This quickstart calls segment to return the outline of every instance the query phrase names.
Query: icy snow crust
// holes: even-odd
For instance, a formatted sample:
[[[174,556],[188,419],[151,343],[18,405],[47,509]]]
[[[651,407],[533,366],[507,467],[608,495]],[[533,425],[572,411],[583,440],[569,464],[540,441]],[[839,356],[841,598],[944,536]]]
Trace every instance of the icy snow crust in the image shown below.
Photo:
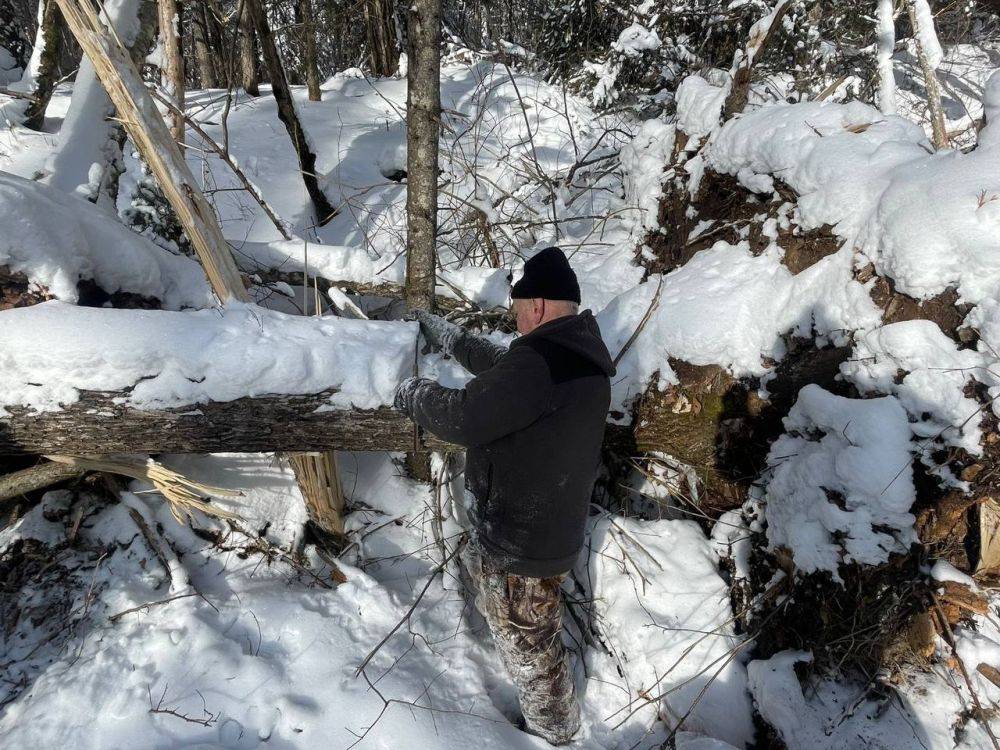
[[[396,384],[412,370],[417,330],[416,323],[368,322],[332,317],[297,317],[234,302],[221,309],[181,312],[83,308],[55,301],[3,312],[0,328],[0,408],[19,404],[43,412],[76,402],[81,390],[113,391],[131,389],[121,400],[138,408],[163,408],[273,394],[309,394],[334,389],[329,406],[340,408],[370,408],[391,404]]]

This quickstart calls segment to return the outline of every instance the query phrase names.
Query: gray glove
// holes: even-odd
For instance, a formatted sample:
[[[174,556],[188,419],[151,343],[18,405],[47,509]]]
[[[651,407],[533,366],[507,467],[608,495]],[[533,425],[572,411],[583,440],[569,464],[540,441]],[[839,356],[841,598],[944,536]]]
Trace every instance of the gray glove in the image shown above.
[[[412,409],[415,396],[419,388],[425,383],[434,382],[426,378],[418,377],[408,377],[399,383],[396,389],[394,397],[394,407],[398,410],[402,411],[408,415],[412,414]]]
[[[420,325],[420,329],[426,340],[433,346],[440,349],[447,355],[453,354],[455,345],[465,333],[461,327],[448,321],[442,317],[422,310],[412,310],[406,315],[407,319],[416,320]]]

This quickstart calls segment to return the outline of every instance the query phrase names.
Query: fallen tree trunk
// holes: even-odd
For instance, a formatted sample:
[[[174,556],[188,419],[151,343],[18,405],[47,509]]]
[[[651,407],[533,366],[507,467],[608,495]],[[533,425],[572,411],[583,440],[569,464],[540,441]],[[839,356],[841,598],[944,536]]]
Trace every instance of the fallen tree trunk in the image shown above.
[[[5,475],[0,476],[0,502],[13,498],[17,498],[39,489],[45,488],[63,481],[79,477],[86,473],[86,469],[54,462],[44,462],[28,468]]]
[[[329,404],[329,392],[302,396],[268,396],[158,410],[139,409],[118,403],[124,393],[83,392],[79,401],[59,411],[38,413],[14,406],[0,424],[0,455],[65,454],[255,452],[352,450],[357,451],[419,451],[442,450],[455,447],[418,431],[415,445],[413,425],[402,413],[387,407],[371,410],[316,410]]]

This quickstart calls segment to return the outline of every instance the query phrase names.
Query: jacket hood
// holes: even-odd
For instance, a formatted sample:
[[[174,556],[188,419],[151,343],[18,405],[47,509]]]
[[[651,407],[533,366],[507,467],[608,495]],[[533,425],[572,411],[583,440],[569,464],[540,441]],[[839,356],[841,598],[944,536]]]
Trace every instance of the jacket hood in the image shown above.
[[[512,346],[526,340],[543,338],[567,349],[591,361],[609,377],[614,376],[616,371],[609,352],[601,336],[599,325],[590,310],[586,310],[579,314],[561,317],[543,324],[529,333],[514,340]]]

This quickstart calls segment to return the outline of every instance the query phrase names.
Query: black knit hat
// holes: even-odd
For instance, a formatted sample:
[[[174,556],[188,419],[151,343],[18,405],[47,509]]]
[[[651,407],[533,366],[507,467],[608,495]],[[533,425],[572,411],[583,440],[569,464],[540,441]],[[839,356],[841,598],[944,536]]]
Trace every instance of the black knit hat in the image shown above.
[[[523,276],[513,286],[511,292],[512,299],[537,298],[571,301],[579,304],[581,300],[580,288],[576,276],[563,252],[558,247],[547,247],[525,262]]]

